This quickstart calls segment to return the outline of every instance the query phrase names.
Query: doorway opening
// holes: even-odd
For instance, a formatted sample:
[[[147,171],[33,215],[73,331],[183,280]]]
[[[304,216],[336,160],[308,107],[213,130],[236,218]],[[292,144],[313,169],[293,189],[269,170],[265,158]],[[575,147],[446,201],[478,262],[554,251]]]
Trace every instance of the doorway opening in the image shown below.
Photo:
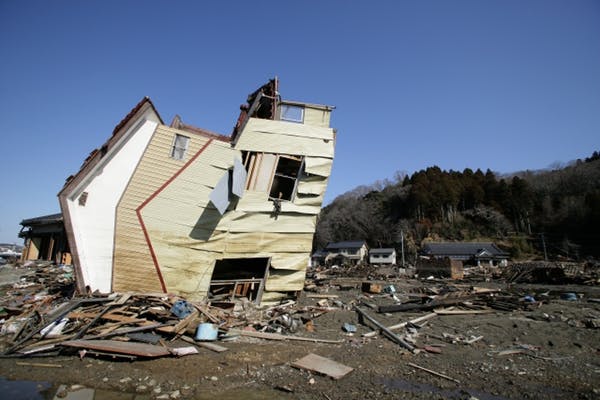
[[[264,289],[267,276],[267,272],[270,264],[270,258],[230,258],[216,261],[212,276],[208,295],[210,300],[217,301],[232,301],[238,298],[245,298],[258,304],[260,303]]]

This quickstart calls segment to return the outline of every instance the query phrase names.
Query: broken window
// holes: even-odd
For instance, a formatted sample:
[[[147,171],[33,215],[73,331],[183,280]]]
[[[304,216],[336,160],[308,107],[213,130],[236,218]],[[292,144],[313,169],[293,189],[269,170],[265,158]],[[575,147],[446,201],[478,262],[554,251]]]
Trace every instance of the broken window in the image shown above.
[[[177,160],[184,160],[186,152],[188,147],[189,137],[184,136],[179,134],[176,134],[174,139],[171,153],[171,157]]]
[[[246,298],[257,303],[260,303],[270,262],[270,258],[234,258],[232,259],[224,259],[216,261],[211,280],[209,292],[209,297],[213,300],[226,300],[230,301],[236,298]]]
[[[303,123],[304,119],[304,107],[296,105],[282,104],[280,113],[281,111],[280,119],[286,121],[290,122]]]
[[[298,181],[302,174],[303,158],[289,155],[279,155],[267,153],[248,153],[246,156],[246,167],[248,171],[248,176],[246,187],[249,190],[259,191],[268,193],[270,198],[292,201],[295,197]]]
[[[270,190],[269,195],[270,198],[287,200],[293,200],[296,189],[297,181],[300,174],[300,168],[302,164],[302,159],[289,156],[279,156],[277,165]]]

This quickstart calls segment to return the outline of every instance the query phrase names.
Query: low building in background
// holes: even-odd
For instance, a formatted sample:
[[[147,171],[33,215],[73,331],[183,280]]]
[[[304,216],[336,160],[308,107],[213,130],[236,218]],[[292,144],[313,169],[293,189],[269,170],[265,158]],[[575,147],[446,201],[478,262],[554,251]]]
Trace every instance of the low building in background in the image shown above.
[[[62,214],[59,213],[21,220],[22,229],[19,233],[19,237],[24,239],[24,246],[22,254],[22,261],[35,260],[41,260],[52,261],[58,264],[71,264],[71,259],[67,239],[65,232]]]
[[[369,250],[369,263],[375,265],[397,265],[397,251],[393,248],[375,248]]]
[[[367,262],[368,252],[368,248],[365,240],[359,241],[346,241],[329,243],[324,250],[328,253],[326,257],[326,263],[351,264],[358,264]]]
[[[509,254],[498,247],[493,243],[489,242],[442,242],[432,243],[425,243],[422,247],[421,256],[437,259],[442,259],[447,258],[461,261],[464,265],[468,264],[480,266],[486,264],[490,266],[498,265],[503,266],[507,265]]]

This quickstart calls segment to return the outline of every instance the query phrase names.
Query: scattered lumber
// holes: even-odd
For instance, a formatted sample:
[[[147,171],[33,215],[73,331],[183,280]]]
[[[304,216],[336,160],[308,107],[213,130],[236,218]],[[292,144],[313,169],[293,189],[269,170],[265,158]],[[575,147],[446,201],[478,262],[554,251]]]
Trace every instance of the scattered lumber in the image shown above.
[[[264,339],[271,340],[287,340],[302,341],[318,343],[325,343],[336,344],[343,343],[345,340],[334,340],[304,337],[288,335],[284,335],[275,333],[261,332],[232,329],[228,331],[230,334],[251,337]]]

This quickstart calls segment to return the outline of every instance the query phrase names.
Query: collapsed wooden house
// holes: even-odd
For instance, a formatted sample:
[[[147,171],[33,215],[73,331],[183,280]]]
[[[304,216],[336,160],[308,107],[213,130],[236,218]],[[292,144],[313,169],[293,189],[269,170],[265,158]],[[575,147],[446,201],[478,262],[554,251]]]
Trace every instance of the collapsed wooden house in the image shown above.
[[[329,125],[333,107],[281,100],[277,79],[273,79],[248,96],[231,137],[223,136],[184,124],[177,115],[169,126],[165,125],[150,99],[145,98],[119,123],[106,143],[90,154],[77,174],[68,178],[59,199],[76,273],[78,290],[158,292],[176,293],[190,299],[246,297],[256,302],[278,300],[302,289],[311,251],[317,216],[320,211],[334,156],[335,132]]]

